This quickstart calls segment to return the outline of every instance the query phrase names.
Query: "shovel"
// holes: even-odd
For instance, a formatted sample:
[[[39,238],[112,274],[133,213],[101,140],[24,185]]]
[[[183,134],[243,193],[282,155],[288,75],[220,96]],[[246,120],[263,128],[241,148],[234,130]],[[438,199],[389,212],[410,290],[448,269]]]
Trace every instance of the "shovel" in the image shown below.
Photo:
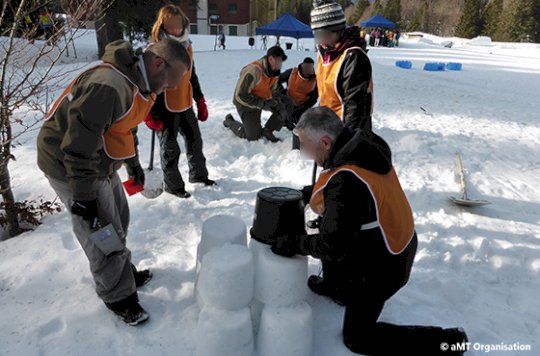
[[[481,206],[486,205],[491,203],[485,200],[473,200],[469,199],[466,189],[465,181],[462,164],[461,157],[458,153],[457,157],[458,167],[460,178],[461,190],[462,194],[461,198],[451,197],[448,199],[453,203],[458,205],[472,207]]]
[[[141,195],[148,199],[155,199],[163,193],[163,186],[162,179],[160,175],[153,174],[153,170],[154,156],[155,138],[156,134],[154,130],[150,130],[152,134],[151,139],[150,162],[148,168],[145,173],[146,179],[144,186],[144,190],[141,191]]]

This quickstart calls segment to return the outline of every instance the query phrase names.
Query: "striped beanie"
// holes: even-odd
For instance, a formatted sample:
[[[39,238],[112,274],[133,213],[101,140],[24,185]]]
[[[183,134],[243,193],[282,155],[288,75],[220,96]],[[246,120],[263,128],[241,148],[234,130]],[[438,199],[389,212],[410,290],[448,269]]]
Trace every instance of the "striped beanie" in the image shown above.
[[[313,9],[311,12],[311,27],[313,31],[323,29],[331,31],[338,31],[346,28],[346,19],[341,5],[331,0],[313,0]]]

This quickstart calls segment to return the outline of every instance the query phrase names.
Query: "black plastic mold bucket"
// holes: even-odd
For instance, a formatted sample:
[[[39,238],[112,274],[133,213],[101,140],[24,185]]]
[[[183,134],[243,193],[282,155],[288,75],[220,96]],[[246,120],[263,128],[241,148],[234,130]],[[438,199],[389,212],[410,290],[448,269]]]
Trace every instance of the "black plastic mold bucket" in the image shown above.
[[[283,187],[270,187],[260,190],[257,194],[255,209],[255,214],[252,228],[250,230],[251,237],[262,243],[268,244],[272,244],[276,237],[285,235],[306,234],[304,213],[305,209],[302,194],[299,190]]]

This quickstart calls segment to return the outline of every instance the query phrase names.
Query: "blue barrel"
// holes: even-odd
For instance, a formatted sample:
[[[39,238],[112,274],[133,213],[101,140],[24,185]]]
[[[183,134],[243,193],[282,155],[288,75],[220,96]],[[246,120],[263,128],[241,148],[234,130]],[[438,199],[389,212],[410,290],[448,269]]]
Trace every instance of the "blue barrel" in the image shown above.
[[[397,67],[405,69],[411,69],[412,67],[412,63],[411,61],[401,60],[400,61],[396,61],[395,64]]]
[[[433,62],[429,63],[426,63],[424,67],[424,70],[427,71],[444,71],[445,69],[445,65],[444,63],[440,63]]]
[[[446,67],[448,70],[457,71],[461,71],[462,67],[462,65],[461,63],[457,63],[451,62],[447,64]]]

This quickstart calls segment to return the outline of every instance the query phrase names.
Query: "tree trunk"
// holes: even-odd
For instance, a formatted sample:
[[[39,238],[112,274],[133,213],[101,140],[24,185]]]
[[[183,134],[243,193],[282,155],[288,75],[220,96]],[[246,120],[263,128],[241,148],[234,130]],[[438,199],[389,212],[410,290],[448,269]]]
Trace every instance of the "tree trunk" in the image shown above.
[[[123,32],[121,27],[119,23],[119,17],[116,8],[110,8],[100,19],[95,22],[96,35],[97,39],[98,47],[98,55],[100,59],[104,55],[105,47],[107,44],[116,40],[123,39]]]
[[[10,148],[10,142],[2,144],[2,156],[0,164],[0,192],[2,196],[5,207],[6,221],[7,219],[9,237],[14,237],[25,231],[19,227],[18,212],[14,205],[15,201],[11,185],[11,181],[8,166],[9,160],[11,155]]]

